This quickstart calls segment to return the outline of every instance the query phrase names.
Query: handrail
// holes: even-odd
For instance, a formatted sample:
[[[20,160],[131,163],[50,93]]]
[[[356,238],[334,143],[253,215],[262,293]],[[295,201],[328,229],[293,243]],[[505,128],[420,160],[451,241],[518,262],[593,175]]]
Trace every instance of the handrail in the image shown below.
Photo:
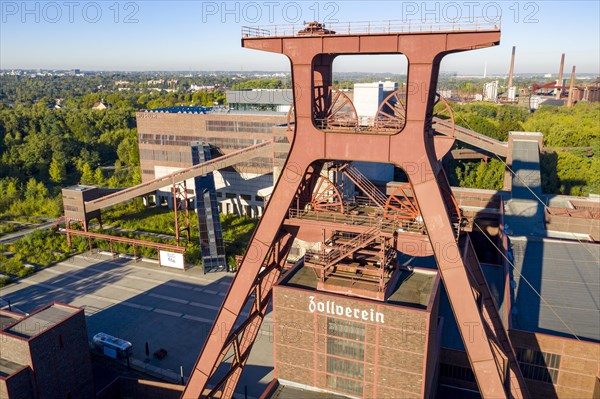
[[[387,200],[387,196],[384,194],[370,181],[357,169],[351,165],[347,165],[343,170],[347,177],[351,180],[370,198],[380,207],[385,207]]]
[[[311,31],[305,30],[307,24],[288,24],[253,26],[242,26],[241,31],[243,38],[321,36],[359,34],[375,35],[401,33],[448,32],[473,31],[499,31],[501,23],[500,17],[494,19],[487,17],[465,17],[447,21],[421,19],[409,20],[356,21],[348,22],[327,22],[322,24],[322,30],[315,30]]]
[[[381,224],[374,226],[365,232],[355,237],[347,243],[335,246],[332,251],[326,253],[307,251],[305,255],[305,261],[309,262],[313,261],[313,259],[320,263],[324,263],[328,266],[340,260],[351,253],[377,238],[378,235],[381,231]]]
[[[371,215],[367,216],[361,215],[354,215],[346,213],[341,213],[317,211],[308,211],[295,208],[291,208],[288,212],[289,219],[312,220],[320,222],[360,226],[373,226],[380,222],[381,218],[381,215]],[[414,221],[398,220],[394,220],[389,223],[386,223],[383,227],[384,232],[393,227],[393,230],[400,228],[407,232],[423,233],[424,230],[423,225]]]

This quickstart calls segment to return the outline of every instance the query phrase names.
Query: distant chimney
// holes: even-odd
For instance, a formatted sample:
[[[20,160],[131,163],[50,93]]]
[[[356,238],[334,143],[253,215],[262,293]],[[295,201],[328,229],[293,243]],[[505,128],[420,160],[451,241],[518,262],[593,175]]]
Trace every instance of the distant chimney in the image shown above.
[[[512,48],[511,64],[510,65],[509,75],[508,88],[512,87],[513,83],[514,64],[515,60],[515,52],[516,48],[514,45]]]
[[[567,106],[572,107],[574,104],[573,98],[574,92],[575,72],[576,68],[574,64],[572,71],[570,84],[568,96]]]
[[[556,86],[563,86],[563,73],[564,67],[565,53],[562,53],[561,60],[560,64],[559,75]],[[556,91],[556,99],[560,99],[562,88],[558,88]]]

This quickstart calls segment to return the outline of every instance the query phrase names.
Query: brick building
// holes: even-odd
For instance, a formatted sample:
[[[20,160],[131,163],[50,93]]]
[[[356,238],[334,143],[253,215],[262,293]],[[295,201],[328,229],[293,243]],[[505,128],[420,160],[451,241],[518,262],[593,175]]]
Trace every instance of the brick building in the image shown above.
[[[286,128],[276,127],[287,123],[286,114],[269,112],[239,113],[219,112],[199,107],[187,108],[183,107],[137,113],[137,121],[141,171],[143,182],[158,178],[180,169],[192,166],[191,142],[207,142],[215,152],[213,157],[225,154],[273,139],[278,142],[272,157],[258,158],[239,164],[234,167],[213,172],[220,211],[226,214],[235,213],[257,217],[261,215],[264,207],[264,197],[272,192],[274,168],[281,167],[290,147],[285,136]],[[156,203],[171,203],[170,186],[156,192]],[[190,196],[195,194],[194,181],[190,180],[187,184]]]
[[[353,397],[404,398],[428,397],[434,391],[436,367],[439,356],[438,304],[440,279],[436,271],[416,268],[402,271],[397,283],[386,301],[382,302],[368,299],[356,298],[316,290],[318,279],[309,267],[297,266],[274,289],[275,359],[275,373],[280,382],[288,385],[339,393]]]
[[[1,349],[0,354],[0,397],[10,399],[52,399],[56,398],[79,399],[90,399],[95,397],[91,360],[88,343],[86,323],[83,309],[57,303],[53,303],[27,316],[23,316],[2,310],[0,310],[0,321],[1,325],[0,336]]]

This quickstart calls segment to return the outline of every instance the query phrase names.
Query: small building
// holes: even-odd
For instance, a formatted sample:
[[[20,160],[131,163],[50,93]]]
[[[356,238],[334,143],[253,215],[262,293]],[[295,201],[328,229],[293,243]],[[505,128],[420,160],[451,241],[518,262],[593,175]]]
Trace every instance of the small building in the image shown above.
[[[53,303],[29,315],[23,316],[0,309],[0,340],[1,344],[0,361],[0,399],[51,399],[58,398],[81,399],[91,399],[95,397],[92,368],[85,318],[83,309],[58,303]]]
[[[101,102],[96,102],[92,107],[93,110],[104,110],[111,107],[111,105],[105,102],[104,101],[104,100],[99,101]]]

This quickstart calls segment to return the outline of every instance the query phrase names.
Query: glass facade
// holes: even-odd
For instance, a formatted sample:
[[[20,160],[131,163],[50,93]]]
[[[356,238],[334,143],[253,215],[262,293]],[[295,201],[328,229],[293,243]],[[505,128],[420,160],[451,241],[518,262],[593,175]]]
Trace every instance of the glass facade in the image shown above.
[[[327,388],[340,392],[359,396],[363,395],[365,363],[365,324],[356,322],[332,318],[327,318],[327,373],[326,380]]]

